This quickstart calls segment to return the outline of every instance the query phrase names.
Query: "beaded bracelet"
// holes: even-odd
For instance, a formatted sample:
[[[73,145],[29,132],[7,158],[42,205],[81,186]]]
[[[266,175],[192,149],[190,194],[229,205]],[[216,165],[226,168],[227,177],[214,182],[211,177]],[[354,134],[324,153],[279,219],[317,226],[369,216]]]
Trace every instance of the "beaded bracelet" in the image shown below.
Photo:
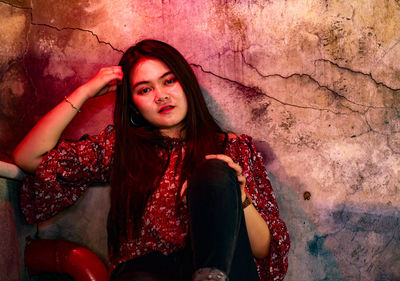
[[[77,110],[78,113],[80,113],[80,109],[75,106],[74,107],[74,103],[73,105],[72,102],[65,96],[64,98],[66,102],[70,104],[71,105],[73,109]]]

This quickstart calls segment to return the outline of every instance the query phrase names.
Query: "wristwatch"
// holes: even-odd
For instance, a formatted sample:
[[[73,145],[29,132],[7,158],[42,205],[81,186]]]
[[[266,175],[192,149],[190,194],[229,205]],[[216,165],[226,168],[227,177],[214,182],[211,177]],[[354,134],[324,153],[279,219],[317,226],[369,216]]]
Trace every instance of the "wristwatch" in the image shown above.
[[[252,205],[252,201],[248,194],[246,194],[246,198],[245,199],[242,203],[242,205],[243,209],[244,209],[250,205],[251,203]]]

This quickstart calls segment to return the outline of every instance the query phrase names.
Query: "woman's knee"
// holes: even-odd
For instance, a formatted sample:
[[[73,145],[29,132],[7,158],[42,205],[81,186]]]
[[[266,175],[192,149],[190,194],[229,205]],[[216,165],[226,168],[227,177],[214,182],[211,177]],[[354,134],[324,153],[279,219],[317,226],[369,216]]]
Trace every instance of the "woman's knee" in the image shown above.
[[[204,161],[199,165],[195,169],[191,178],[191,182],[208,183],[206,182],[215,183],[220,183],[224,184],[226,181],[230,181],[234,180],[235,176],[233,169],[229,167],[227,163],[221,160],[217,159],[209,159]]]
[[[225,162],[221,160],[217,159],[209,159],[204,161],[197,167],[189,180],[188,184],[188,188],[189,192],[207,192],[211,191],[213,192],[218,191],[225,192],[240,191],[239,185],[235,171]]]

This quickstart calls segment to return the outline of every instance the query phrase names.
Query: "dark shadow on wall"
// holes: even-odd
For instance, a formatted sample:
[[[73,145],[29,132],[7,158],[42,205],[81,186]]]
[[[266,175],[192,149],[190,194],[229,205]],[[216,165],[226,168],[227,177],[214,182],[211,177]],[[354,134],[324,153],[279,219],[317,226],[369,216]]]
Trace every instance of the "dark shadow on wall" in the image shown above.
[[[217,122],[222,128],[223,130],[228,131],[234,131],[233,127],[228,118],[210,93],[208,93],[206,89],[200,86],[203,96],[206,102],[208,108],[210,112]]]

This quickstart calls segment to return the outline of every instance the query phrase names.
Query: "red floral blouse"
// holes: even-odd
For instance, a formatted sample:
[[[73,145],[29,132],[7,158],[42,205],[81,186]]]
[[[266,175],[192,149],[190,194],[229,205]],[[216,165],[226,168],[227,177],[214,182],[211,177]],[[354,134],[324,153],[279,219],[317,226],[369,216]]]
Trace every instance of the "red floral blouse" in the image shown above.
[[[110,170],[113,159],[113,148],[115,140],[114,126],[109,126],[97,136],[84,136],[78,141],[70,141],[62,140],[56,147],[44,156],[35,176],[27,176],[22,186],[20,197],[22,211],[29,223],[46,220],[75,203],[92,182],[109,182]],[[143,217],[143,225],[138,238],[127,241],[121,241],[119,255],[110,257],[109,261],[111,270],[119,263],[154,251],[158,251],[166,255],[184,248],[188,229],[188,214],[186,204],[181,204],[178,210],[175,206],[176,196],[178,196],[182,158],[185,147],[185,142],[169,138],[167,148],[158,148],[165,159],[169,159],[169,165],[158,187],[149,199]],[[288,253],[290,245],[289,235],[285,224],[279,217],[279,212],[273,191],[260,155],[256,150],[249,136],[243,135],[236,138],[229,139],[224,153],[229,156],[242,167],[246,180],[246,187],[256,208],[269,225],[271,236],[270,254],[265,259],[254,259],[257,265],[260,281],[275,280],[283,280],[288,268]]]

